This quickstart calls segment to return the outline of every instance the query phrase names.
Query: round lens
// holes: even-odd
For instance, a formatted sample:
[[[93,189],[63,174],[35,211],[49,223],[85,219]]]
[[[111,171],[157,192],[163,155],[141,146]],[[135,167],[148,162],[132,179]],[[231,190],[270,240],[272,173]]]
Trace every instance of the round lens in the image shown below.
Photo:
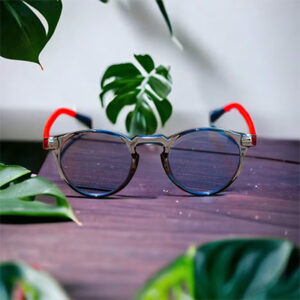
[[[231,137],[220,131],[208,130],[200,130],[195,132],[187,133],[176,140],[169,154],[170,171],[174,181],[185,190],[192,193],[205,195],[214,193],[220,191],[230,183],[239,168],[240,160],[240,152],[238,144]]]
[[[99,196],[109,194],[117,190],[123,185],[127,178],[131,168],[131,156],[127,145],[117,136],[106,133],[94,132],[96,133],[84,133],[75,136],[66,142],[62,149],[60,159],[61,163],[61,167],[65,177],[71,186],[80,192],[93,196]]]

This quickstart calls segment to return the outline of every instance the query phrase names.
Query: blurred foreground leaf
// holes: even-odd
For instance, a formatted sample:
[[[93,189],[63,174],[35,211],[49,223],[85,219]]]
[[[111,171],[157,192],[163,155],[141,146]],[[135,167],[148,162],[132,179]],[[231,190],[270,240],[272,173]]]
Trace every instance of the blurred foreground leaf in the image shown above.
[[[0,56],[11,59],[28,61],[40,64],[39,59],[40,53],[52,36],[54,32],[62,11],[62,5],[61,0],[0,0],[0,11],[1,15],[0,22],[1,27],[0,34]]]
[[[55,280],[47,273],[43,271],[36,270],[27,265],[22,263],[10,262],[5,262],[0,264],[0,299],[3,300],[19,299],[48,300],[68,300],[69,298],[63,290]]]
[[[64,218],[71,219],[80,225],[80,223],[77,219],[72,209],[68,203],[62,191],[47,179],[39,176],[28,178],[30,171],[20,166],[10,165],[5,165],[0,163],[0,216],[14,216],[37,217],[43,217]],[[39,195],[48,195],[54,197],[56,201],[55,205],[47,204],[34,199]]]
[[[131,136],[139,134],[152,134],[156,131],[158,123],[150,102],[152,102],[157,111],[163,126],[172,114],[172,107],[167,97],[171,91],[172,86],[172,82],[168,67],[160,65],[156,67],[150,55],[133,55],[140,65],[140,68],[144,70],[143,74],[133,63],[125,63],[113,65],[107,68],[102,78],[101,83],[102,91],[100,95],[101,103],[103,107],[106,99],[110,101],[106,108],[106,113],[109,120],[115,125],[118,115],[125,106],[130,106],[134,108],[127,114],[126,121],[126,128]]]
[[[171,36],[173,36],[173,29],[167,12],[164,4],[163,0],[155,0],[163,17],[165,22],[167,26]],[[108,0],[99,0],[103,3],[107,3],[110,1]]]
[[[137,299],[149,300],[156,299],[174,299],[178,300],[189,299],[205,300],[214,299],[300,299],[300,249],[295,245],[287,240],[271,239],[236,239],[232,240],[224,240],[208,243],[196,249],[192,248],[169,265],[161,270],[149,280],[137,295]]]
[[[164,4],[163,0],[156,0],[156,2],[163,17],[167,25],[170,35],[173,36],[173,29],[167,12]]]

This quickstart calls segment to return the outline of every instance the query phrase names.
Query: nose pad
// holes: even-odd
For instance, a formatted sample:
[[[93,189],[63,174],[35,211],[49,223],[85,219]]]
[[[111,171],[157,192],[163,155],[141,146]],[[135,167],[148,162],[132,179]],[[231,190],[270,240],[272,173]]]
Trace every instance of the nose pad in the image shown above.
[[[52,151],[53,156],[56,164],[59,176],[61,180],[66,181],[66,180],[62,171],[61,166],[59,161],[59,157],[57,153],[54,151]]]
[[[131,154],[132,158],[132,162],[130,172],[130,179],[133,176],[138,166],[139,159],[139,155],[136,151],[135,153]]]
[[[167,154],[164,150],[160,155],[161,157],[161,161],[164,169],[167,175],[171,174],[170,173],[170,170],[168,160],[168,152]]]

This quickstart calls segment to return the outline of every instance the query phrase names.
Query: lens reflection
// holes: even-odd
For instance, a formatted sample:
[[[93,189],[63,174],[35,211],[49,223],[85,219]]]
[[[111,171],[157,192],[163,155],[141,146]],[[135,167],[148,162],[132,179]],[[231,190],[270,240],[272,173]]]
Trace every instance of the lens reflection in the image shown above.
[[[104,133],[99,133],[84,133],[69,140],[64,146],[61,153],[61,166],[64,174],[69,183],[75,187],[79,191],[93,195],[103,195],[117,190],[126,180],[131,168],[131,156],[127,145],[117,136]]]
[[[240,152],[239,147],[233,139],[222,132],[207,130],[201,130],[195,132],[189,133],[182,136],[175,142],[169,154],[169,161],[171,173],[176,183],[191,192],[203,194],[217,192],[229,184],[237,171],[240,163]]]

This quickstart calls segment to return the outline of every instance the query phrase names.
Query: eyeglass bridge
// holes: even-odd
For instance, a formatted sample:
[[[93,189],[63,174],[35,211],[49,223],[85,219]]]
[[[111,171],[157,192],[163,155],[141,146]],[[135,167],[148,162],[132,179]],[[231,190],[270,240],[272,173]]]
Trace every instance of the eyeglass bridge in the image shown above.
[[[148,136],[142,135],[138,135],[134,137],[129,141],[124,139],[124,140],[127,144],[129,143],[128,147],[129,146],[131,153],[136,153],[136,147],[140,145],[147,144],[149,144],[160,145],[164,147],[164,152],[169,152],[171,144],[172,144],[172,140],[163,135],[152,135]]]

